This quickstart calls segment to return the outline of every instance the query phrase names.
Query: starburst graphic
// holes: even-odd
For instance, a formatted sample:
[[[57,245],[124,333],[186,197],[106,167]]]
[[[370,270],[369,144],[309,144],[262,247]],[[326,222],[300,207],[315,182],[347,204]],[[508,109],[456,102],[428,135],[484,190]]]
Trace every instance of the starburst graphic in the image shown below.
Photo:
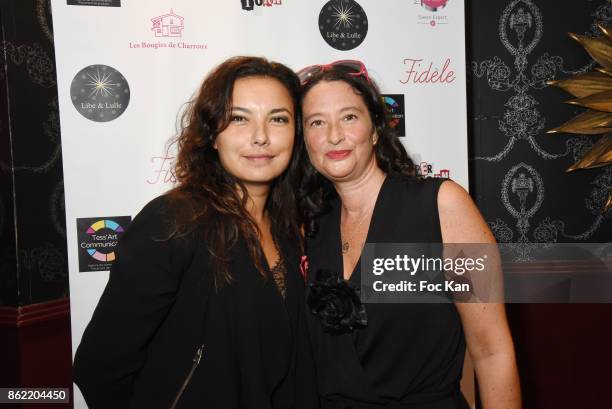
[[[100,74],[100,70],[97,70],[95,75],[91,74],[87,74],[90,80],[84,84],[92,88],[89,97],[96,97],[99,95],[106,97],[112,95],[114,87],[120,86],[120,83],[114,83],[110,82],[111,77],[111,73]]]
[[[70,90],[72,102],[77,111],[87,119],[97,122],[104,122],[111,121],[122,115],[128,106],[130,99],[130,91],[128,82],[124,76],[117,70],[109,66],[99,64],[87,66],[77,73],[72,82]]]
[[[331,16],[336,18],[334,25],[335,29],[337,29],[342,25],[346,29],[352,27],[354,20],[359,16],[353,12],[353,5],[345,5],[343,1],[340,1],[340,6],[333,6],[334,13]]]
[[[335,49],[344,51],[356,48],[364,41],[368,31],[368,26],[367,15],[357,1],[353,0],[329,0],[322,8],[319,15],[319,30],[325,42]]]

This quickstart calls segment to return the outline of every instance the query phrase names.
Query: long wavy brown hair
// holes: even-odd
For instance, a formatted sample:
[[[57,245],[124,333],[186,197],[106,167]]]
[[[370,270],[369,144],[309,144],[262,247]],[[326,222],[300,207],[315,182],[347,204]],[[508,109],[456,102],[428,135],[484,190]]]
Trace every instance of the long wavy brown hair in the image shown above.
[[[263,277],[268,278],[262,263],[263,253],[260,244],[260,232],[254,220],[245,209],[249,196],[243,183],[225,170],[221,164],[214,144],[217,136],[229,125],[231,119],[233,87],[237,79],[248,77],[263,77],[276,79],[287,89],[293,101],[296,127],[292,158],[287,169],[273,182],[265,209],[271,221],[272,236],[276,243],[283,237],[301,241],[296,200],[293,188],[298,182],[297,174],[303,151],[301,132],[300,85],[299,80],[292,70],[282,64],[269,61],[263,58],[242,56],[228,59],[215,68],[204,80],[194,99],[189,102],[183,115],[179,134],[171,141],[171,145],[176,144],[178,152],[174,168],[178,185],[168,193],[169,197],[183,204],[175,222],[174,235],[181,236],[199,229],[216,266],[215,283],[220,286],[231,282],[232,276],[229,266],[229,252],[241,237],[245,240],[250,257]]]

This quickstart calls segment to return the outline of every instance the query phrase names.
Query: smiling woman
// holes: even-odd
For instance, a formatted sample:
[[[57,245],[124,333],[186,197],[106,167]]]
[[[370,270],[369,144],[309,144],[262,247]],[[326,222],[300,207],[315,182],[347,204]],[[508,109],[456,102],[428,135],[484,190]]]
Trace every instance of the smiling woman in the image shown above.
[[[330,81],[321,83],[310,91],[305,102],[305,110],[308,114],[304,119],[304,128],[309,137],[305,140],[311,162],[315,168],[323,170],[323,174],[330,180],[337,181],[345,180],[360,174],[368,168],[373,171],[376,161],[373,152],[373,147],[379,141],[366,107],[361,97],[347,83],[340,81]],[[316,105],[312,107],[312,101],[316,101]]]
[[[225,61],[207,77],[185,115],[182,131],[175,141],[179,147],[175,172],[179,186],[145,206],[120,240],[107,287],[84,334],[75,356],[74,377],[90,408],[221,408],[312,409],[318,407],[312,359],[306,336],[304,306],[304,283],[298,271],[301,244],[293,186],[303,145],[297,130],[299,122],[299,81],[290,68],[255,57],[238,57]]]
[[[311,163],[304,162],[301,202],[306,228],[308,257],[311,270],[308,301],[311,313],[308,320],[322,407],[330,409],[379,409],[392,407],[406,409],[465,409],[469,408],[459,387],[466,345],[474,362],[483,404],[486,409],[518,409],[520,405],[519,387],[512,342],[506,321],[503,305],[466,303],[375,303],[361,304],[357,291],[364,290],[360,260],[364,243],[492,243],[493,236],[467,193],[454,182],[437,179],[418,180],[414,174],[414,165],[398,139],[390,130],[383,102],[363,63],[344,60],[325,65],[311,66],[299,72],[302,84],[304,140]],[[431,291],[438,288],[430,288],[421,281],[418,291]],[[389,291],[406,290],[403,282]],[[465,290],[458,284],[449,289]]]

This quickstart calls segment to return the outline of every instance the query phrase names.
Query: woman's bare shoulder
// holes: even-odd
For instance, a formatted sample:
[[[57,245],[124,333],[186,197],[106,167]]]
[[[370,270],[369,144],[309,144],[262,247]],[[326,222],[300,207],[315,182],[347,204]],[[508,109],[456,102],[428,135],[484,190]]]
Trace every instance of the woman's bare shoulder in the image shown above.
[[[479,210],[467,191],[459,184],[451,180],[447,180],[442,183],[439,190],[437,199],[443,242],[452,243],[492,243],[496,241]]]

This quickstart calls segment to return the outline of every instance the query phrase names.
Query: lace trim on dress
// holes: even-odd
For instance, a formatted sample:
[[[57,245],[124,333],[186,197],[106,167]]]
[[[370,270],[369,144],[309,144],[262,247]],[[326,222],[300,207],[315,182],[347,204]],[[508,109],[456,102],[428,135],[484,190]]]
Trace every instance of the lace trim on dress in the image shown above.
[[[286,287],[286,270],[284,261],[281,256],[276,263],[270,270],[278,291],[283,299],[285,299]]]

